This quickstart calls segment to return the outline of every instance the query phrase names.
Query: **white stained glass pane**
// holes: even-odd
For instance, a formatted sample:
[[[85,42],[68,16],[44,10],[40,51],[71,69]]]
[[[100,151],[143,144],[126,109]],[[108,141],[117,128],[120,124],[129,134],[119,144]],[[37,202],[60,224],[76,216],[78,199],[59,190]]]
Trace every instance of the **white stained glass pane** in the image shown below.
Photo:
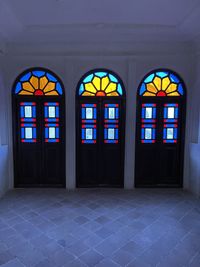
[[[152,108],[151,107],[147,107],[146,109],[145,116],[146,119],[152,119]]]
[[[109,128],[108,131],[108,139],[110,140],[111,138],[111,140],[115,139],[114,135],[115,133],[115,129],[113,128]]]
[[[25,106],[25,118],[32,118],[32,107],[30,106]]]
[[[151,140],[152,138],[152,129],[150,128],[145,128],[145,139],[147,140]]]
[[[167,116],[168,119],[174,119],[174,114],[175,116],[174,112],[175,114],[174,109],[174,107],[168,107],[168,111]]]
[[[56,138],[55,133],[55,127],[49,127],[49,138],[54,139]]]
[[[86,128],[86,139],[88,140],[92,140],[93,138],[93,129],[92,128],[88,128],[87,130]]]
[[[167,128],[167,139],[174,139],[174,129],[172,128]]]
[[[49,109],[49,118],[55,118],[56,117],[55,112],[55,107],[53,106],[49,106],[48,111]]]
[[[30,127],[26,127],[25,130],[25,139],[32,139],[32,128]]]
[[[86,119],[93,119],[93,108],[86,108]]]
[[[109,108],[109,119],[115,119],[115,108]]]

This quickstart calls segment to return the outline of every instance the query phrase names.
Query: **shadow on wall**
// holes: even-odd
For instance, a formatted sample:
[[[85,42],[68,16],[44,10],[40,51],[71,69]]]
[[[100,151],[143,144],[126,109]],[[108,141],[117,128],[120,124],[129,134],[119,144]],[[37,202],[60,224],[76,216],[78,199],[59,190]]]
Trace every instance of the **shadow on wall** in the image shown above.
[[[192,143],[190,145],[190,177],[190,187],[193,193],[198,196],[200,197],[200,144]]]
[[[2,197],[4,193],[8,190],[8,158],[8,146],[6,145],[1,146],[0,144],[0,197]]]

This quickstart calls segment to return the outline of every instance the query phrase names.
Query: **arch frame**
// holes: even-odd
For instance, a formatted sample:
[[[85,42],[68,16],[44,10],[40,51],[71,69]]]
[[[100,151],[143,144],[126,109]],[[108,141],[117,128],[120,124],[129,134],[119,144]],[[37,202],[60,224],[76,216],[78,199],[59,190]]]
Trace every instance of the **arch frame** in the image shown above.
[[[59,75],[58,76],[55,72],[48,68],[44,67],[40,67],[36,66],[37,67],[30,67],[21,72],[14,80],[11,91],[12,97],[11,95],[12,101],[12,129],[13,151],[13,157],[14,165],[13,163],[14,176],[13,174],[14,181],[13,183],[15,188],[18,188],[22,186],[20,185],[19,184],[18,169],[16,165],[17,148],[19,140],[19,137],[18,140],[16,135],[17,127],[17,112],[18,112],[16,104],[20,101],[20,99],[23,101],[33,101],[37,103],[35,104],[42,102],[47,101],[60,101],[58,102],[62,105],[63,111],[63,117],[61,121],[60,122],[60,126],[61,128],[62,126],[64,139],[62,140],[62,144],[64,148],[63,156],[65,161],[66,157],[66,139],[65,141],[66,131],[65,100],[65,87],[63,82]],[[48,73],[58,80],[57,81],[60,83],[62,90],[62,94],[56,95],[20,95],[15,93],[15,89],[17,84],[21,78],[29,72],[33,72],[34,71],[43,71],[46,73]],[[64,187],[66,187],[66,170],[64,170],[64,173],[62,185],[55,186],[53,185],[43,186],[39,186],[37,185],[33,187]],[[32,187],[32,186],[27,185],[23,185],[23,187]]]
[[[81,187],[85,188],[95,187],[118,188],[118,187],[123,188],[124,186],[124,175],[125,153],[125,136],[126,114],[126,92],[124,84],[122,80],[118,74],[111,70],[106,68],[95,68],[88,71],[83,75],[82,75],[77,84],[76,89],[76,95],[75,93],[76,103],[75,110],[76,110],[75,114],[76,125],[75,123],[76,133],[76,170],[75,168],[76,174],[76,187]],[[121,151],[121,157],[123,158],[123,162],[120,173],[121,177],[121,180],[119,184],[115,185],[111,184],[101,185],[100,184],[92,185],[88,184],[84,185],[81,183],[79,179],[80,179],[79,174],[80,176],[79,163],[77,162],[80,162],[79,156],[81,147],[80,142],[80,133],[81,129],[80,118],[81,118],[80,111],[80,105],[83,103],[96,103],[96,104],[100,103],[109,102],[109,99],[111,103],[115,102],[117,99],[121,104],[122,108],[121,112],[121,116],[123,119],[121,125],[121,130],[123,134],[124,138],[122,139],[120,143]],[[118,81],[119,84],[121,85],[123,94],[122,95],[114,96],[85,96],[79,95],[79,92],[80,86],[83,82],[84,79],[90,75],[95,73],[96,72],[105,72],[109,75],[110,74],[114,76]],[[96,157],[100,158],[100,156]],[[97,113],[99,114],[98,110]]]
[[[79,90],[80,86],[85,78],[90,75],[95,73],[96,72],[105,72],[112,75],[117,78],[119,82],[122,87],[123,93],[123,95],[119,96],[109,96],[109,99],[110,98],[118,98],[118,97],[122,98],[126,98],[126,92],[124,84],[120,76],[115,72],[109,69],[105,68],[96,68],[86,72],[85,74],[80,77],[82,78],[80,78],[76,88],[76,98],[80,98],[82,97],[87,98],[87,97],[91,98],[94,97],[98,97],[96,96],[83,96],[79,95]],[[108,97],[108,96],[103,96],[101,97],[105,98]],[[101,96],[97,96],[100,98]]]
[[[180,82],[183,86],[184,92],[184,94],[179,96],[165,96],[168,98],[180,98],[184,99],[185,98],[186,100],[187,96],[187,89],[184,81],[180,74],[177,72],[168,68],[157,68],[155,69],[154,69],[150,71],[146,74],[143,77],[139,84],[137,88],[137,97],[141,98],[145,97],[143,98],[147,98],[149,97],[147,96],[141,96],[139,93],[139,91],[145,79],[152,74],[156,73],[157,72],[167,72],[172,74],[179,78]],[[157,98],[159,98],[162,99],[166,97],[155,96]],[[148,98],[153,98],[154,96],[152,96]]]
[[[185,138],[186,119],[187,101],[187,88],[183,79],[181,75],[177,72],[168,68],[157,68],[150,71],[146,74],[145,75],[139,83],[138,88],[137,86],[136,107],[136,126],[135,141],[136,139],[135,146],[135,182],[134,180],[135,187],[151,187],[149,188],[156,187],[169,187],[182,188],[184,183],[184,173],[185,143],[186,145]],[[138,180],[136,172],[137,173],[136,169],[137,161],[137,148],[140,142],[140,120],[141,104],[144,103],[154,103],[161,104],[166,102],[173,103],[174,101],[180,104],[181,119],[180,132],[181,130],[180,151],[180,180],[179,184],[175,185],[170,185],[166,186],[160,185],[156,186],[152,185],[143,185],[145,186],[138,185],[137,178]],[[158,72],[167,72],[172,74],[176,76],[179,80],[182,85],[184,92],[184,94],[179,96],[147,96],[140,95],[140,90],[141,86],[144,82],[145,79],[150,75],[155,73]],[[146,146],[151,146],[151,144],[146,144]]]
[[[32,67],[28,68],[19,74],[15,79],[12,86],[12,92],[11,90],[12,96],[18,97],[16,96],[22,96],[22,95],[15,94],[15,88],[18,82],[26,73],[36,71],[43,71],[48,73],[55,77],[61,85],[62,89],[62,95],[53,96],[51,95],[45,96],[49,98],[54,97],[65,97],[65,89],[64,84],[61,78],[56,73],[49,69],[44,67],[39,67],[35,66],[37,67]],[[34,95],[23,95],[23,96],[28,97],[34,97]],[[42,96],[36,96],[39,97],[44,97],[44,95],[40,95]]]

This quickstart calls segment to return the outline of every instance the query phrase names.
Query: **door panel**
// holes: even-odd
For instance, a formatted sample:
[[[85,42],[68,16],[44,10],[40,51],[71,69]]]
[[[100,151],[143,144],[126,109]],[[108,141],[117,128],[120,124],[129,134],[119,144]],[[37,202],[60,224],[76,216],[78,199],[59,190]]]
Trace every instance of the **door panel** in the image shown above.
[[[109,98],[109,100],[104,98],[99,97],[85,100],[79,100],[77,104],[77,164],[76,172],[77,174],[77,186],[81,187],[94,186],[123,186],[124,157],[124,118],[120,111],[122,108],[122,100],[114,98],[115,99]]]
[[[168,96],[167,100],[159,99],[151,99],[146,102],[138,101],[137,121],[136,138],[136,159],[135,164],[136,186],[140,187],[147,186],[182,186],[182,178],[181,180],[183,165],[182,167],[183,155],[181,151],[183,151],[183,141],[184,136],[181,132],[181,125],[184,124],[183,115],[182,103],[179,99],[169,98]]]
[[[15,187],[38,186],[65,186],[65,145],[64,110],[62,99],[52,97],[47,103],[43,97],[32,98],[22,97],[20,96],[14,100],[15,122],[13,129],[14,129],[14,143],[15,151],[14,155],[15,173]],[[35,101],[30,101],[31,98]]]

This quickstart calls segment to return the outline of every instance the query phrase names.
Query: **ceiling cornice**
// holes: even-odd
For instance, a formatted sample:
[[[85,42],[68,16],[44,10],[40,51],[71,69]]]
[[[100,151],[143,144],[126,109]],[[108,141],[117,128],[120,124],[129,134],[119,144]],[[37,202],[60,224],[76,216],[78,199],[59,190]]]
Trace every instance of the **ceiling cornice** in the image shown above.
[[[51,55],[62,56],[74,55],[72,56],[89,55],[124,55],[126,56],[142,54],[144,55],[161,54],[174,54],[179,55],[192,54],[194,51],[194,46],[190,43],[166,43],[138,42],[133,43],[100,43],[96,45],[85,43],[78,44],[74,43],[69,44],[65,43],[55,44],[48,44],[46,43],[37,45],[17,44],[7,44],[7,54],[15,56],[20,55],[39,55],[47,56]]]

